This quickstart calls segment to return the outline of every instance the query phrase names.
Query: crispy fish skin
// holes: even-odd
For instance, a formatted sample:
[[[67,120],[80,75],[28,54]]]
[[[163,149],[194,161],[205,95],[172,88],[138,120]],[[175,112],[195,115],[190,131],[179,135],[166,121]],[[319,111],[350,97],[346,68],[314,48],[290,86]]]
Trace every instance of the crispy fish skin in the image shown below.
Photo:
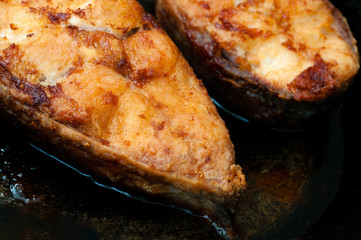
[[[227,225],[227,204],[234,201],[246,185],[240,166],[235,164],[234,149],[227,130],[201,81],[197,78],[175,45],[149,14],[145,13],[137,2],[130,0],[106,1],[64,1],[31,0],[27,1],[0,1],[0,111],[31,132],[33,137],[59,149],[68,158],[90,173],[105,177],[115,183],[153,195],[163,197],[181,207],[189,208],[197,214],[206,215]]]
[[[308,0],[304,1],[278,0],[259,0],[255,1],[239,0],[218,1],[214,0],[158,0],[156,8],[157,17],[160,23],[180,48],[198,75],[221,102],[234,111],[251,120],[279,128],[295,127],[309,124],[324,115],[339,102],[342,95],[350,85],[359,68],[359,56],[356,44],[345,18],[328,0]]]

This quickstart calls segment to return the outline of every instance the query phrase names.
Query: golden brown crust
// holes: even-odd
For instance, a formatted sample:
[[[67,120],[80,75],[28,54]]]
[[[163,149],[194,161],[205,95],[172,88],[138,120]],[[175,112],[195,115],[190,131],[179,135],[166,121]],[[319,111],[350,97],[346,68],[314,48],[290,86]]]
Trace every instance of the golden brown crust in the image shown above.
[[[252,120],[256,120],[273,125],[296,125],[325,112],[336,102],[339,95],[345,91],[359,68],[359,58],[355,40],[342,14],[330,3],[326,0],[291,1],[283,0],[242,1],[229,0],[220,2],[215,0],[201,1],[180,1],[158,0],[156,9],[158,19],[175,41],[207,86],[219,96],[229,106]]]
[[[126,186],[151,194],[165,197],[178,204],[197,210],[198,214],[217,215],[219,204],[234,200],[246,184],[240,166],[236,165],[233,147],[226,128],[201,81],[197,79],[177,48],[149,14],[143,12],[139,4],[130,0],[106,1],[60,1],[34,0],[30,1],[0,1],[0,13],[4,14],[0,22],[0,88],[1,110],[15,118],[17,122],[26,127],[39,139],[63,150],[65,156],[89,171]]]

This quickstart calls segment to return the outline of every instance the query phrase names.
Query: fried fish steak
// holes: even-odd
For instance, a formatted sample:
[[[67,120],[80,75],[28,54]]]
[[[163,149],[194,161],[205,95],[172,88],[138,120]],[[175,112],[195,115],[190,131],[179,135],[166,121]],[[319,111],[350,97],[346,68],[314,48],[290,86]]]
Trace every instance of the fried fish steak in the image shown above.
[[[137,2],[132,0],[102,1],[83,1],[37,0],[17,1],[0,1],[0,111],[31,132],[32,136],[56,148],[79,167],[95,175],[102,176],[126,188],[139,190],[143,193],[167,199],[171,203],[199,214],[221,219],[229,203],[234,201],[246,185],[240,166],[235,164],[235,152],[226,127],[202,84],[172,41],[156,23],[151,15],[147,14]]]
[[[309,125],[327,114],[339,102],[359,68],[359,56],[355,40],[345,19],[340,12],[327,0],[223,0],[157,0],[156,12],[158,20],[180,48],[212,95],[229,109],[250,120],[278,128],[295,128]]]

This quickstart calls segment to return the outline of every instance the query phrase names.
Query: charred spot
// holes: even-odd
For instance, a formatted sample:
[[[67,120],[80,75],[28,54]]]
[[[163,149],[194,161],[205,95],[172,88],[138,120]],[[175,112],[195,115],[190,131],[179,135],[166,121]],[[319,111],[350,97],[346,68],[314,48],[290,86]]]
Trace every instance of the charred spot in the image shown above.
[[[286,47],[287,49],[291,51],[295,51],[296,52],[297,50],[294,46],[293,41],[290,39],[286,40],[288,41],[282,43],[282,46]]]
[[[66,30],[67,29],[70,36],[75,37],[76,37],[79,30],[78,26],[68,25],[70,26],[66,26]]]
[[[253,39],[257,38],[258,37],[262,37],[266,38],[270,36],[270,34],[268,31],[266,35],[262,30],[257,29],[249,28],[242,24],[238,23],[231,23],[227,20],[225,19],[221,19],[221,23],[215,23],[215,27],[219,28],[220,29],[228,31],[237,32],[240,36],[240,37],[244,38],[244,35],[246,35]]]
[[[161,131],[162,130],[164,129],[165,123],[164,121],[158,124],[157,125],[157,130]]]
[[[100,48],[104,50],[105,51],[110,51],[111,49],[111,45],[110,41],[116,38],[116,37],[108,33],[99,31],[90,31],[80,30],[77,28],[68,28],[69,30],[69,35],[73,37],[78,41],[84,44],[88,47]]]
[[[64,97],[65,95],[65,93],[64,93],[62,88],[60,84],[57,84],[53,86],[48,86],[47,88],[49,92],[52,97]]]
[[[75,10],[74,13],[75,14],[81,18],[84,18],[86,14],[85,9],[81,9],[79,8]]]
[[[298,49],[299,51],[303,51],[307,49],[307,46],[305,44],[301,43],[300,45],[299,43],[299,48]]]
[[[87,31],[81,30],[76,26],[67,26],[68,34],[79,42],[84,44],[88,47],[94,46],[94,43],[96,40],[93,33]]]
[[[309,101],[317,99],[322,99],[328,95],[334,90],[340,88],[340,83],[335,79],[331,70],[330,69],[330,63],[323,62],[323,60],[318,53],[315,57],[315,61],[314,65],[310,67],[305,70],[294,79],[288,86],[288,87],[293,94],[296,100],[300,100]]]
[[[13,62],[14,58],[17,57],[21,56],[19,46],[13,43],[7,47],[7,48],[3,50],[3,58],[1,60],[6,66],[12,62]]]
[[[139,69],[135,70],[133,69],[131,64],[128,60],[126,56],[122,57],[124,58],[119,59],[119,60],[116,64],[115,70],[120,74],[128,79],[135,85],[139,87],[141,87],[147,82],[149,78],[151,78],[155,77],[159,75],[154,69],[150,68]]]
[[[116,72],[120,74],[124,77],[128,76],[129,69],[125,66],[123,65],[124,63],[124,59],[122,58],[120,58],[113,54],[108,54],[104,56],[104,57],[94,61],[93,63],[97,65],[100,65],[108,67],[115,70]]]
[[[30,12],[40,15],[45,16],[47,16],[52,23],[55,24],[59,24],[63,21],[64,21],[68,20],[71,16],[71,14],[69,13],[57,13],[56,10],[48,6],[40,8],[29,7]]]
[[[171,153],[170,148],[166,147],[163,149],[163,150],[165,154],[169,155]]]
[[[77,60],[73,63],[73,67],[69,68],[68,73],[67,75],[70,76],[72,74],[76,73],[80,73],[84,71],[84,69],[80,67],[84,64],[82,63],[84,63],[82,58],[79,56]]]
[[[17,30],[18,28],[16,24],[10,23],[9,25],[11,30]]]
[[[246,37],[243,35],[246,35],[253,39],[257,38],[258,37],[262,37],[267,38],[272,33],[268,31],[268,32],[264,33],[264,31],[257,29],[253,28],[249,28],[244,25],[240,23],[235,22],[231,22],[230,19],[235,13],[236,15],[236,9],[230,8],[232,9],[225,9],[220,12],[219,17],[220,22],[216,22],[214,25],[218,28],[223,30],[235,32],[238,33],[242,38]]]
[[[183,127],[180,126],[176,127],[175,131],[173,131],[170,133],[176,137],[184,139],[188,137],[188,133],[185,131],[184,131]]]
[[[53,11],[51,12],[55,12],[54,9],[52,9],[48,6],[44,7],[38,8],[33,7],[29,7],[30,12],[36,14],[40,15],[45,16],[50,12]]]
[[[202,1],[199,2],[199,3],[201,7],[207,10],[210,10],[210,6],[208,2]]]
[[[61,22],[66,21],[70,18],[71,15],[68,13],[48,13],[48,17],[52,23],[56,24],[60,24]]]
[[[154,78],[152,77],[158,76],[155,70],[151,68],[144,68],[146,69],[141,69],[131,72],[131,74],[129,76],[130,79],[136,86],[141,87],[145,85],[149,78]]]
[[[165,125],[165,122],[164,121],[160,122],[158,122],[151,120],[150,123],[151,127],[155,130],[154,131],[153,135],[156,137],[160,136],[159,135],[159,132],[163,130]]]
[[[49,105],[50,102],[43,88],[40,84],[36,84],[34,85],[30,83],[25,80],[20,79],[13,76],[12,79],[13,84],[14,82],[14,86],[31,97],[32,99],[32,105],[36,106],[43,105]]]
[[[237,9],[233,8],[224,8],[226,9],[222,9],[219,14],[219,18],[222,19],[230,18],[237,14]]]
[[[286,47],[288,50],[296,52],[305,50],[306,49],[306,45],[301,43],[302,44],[298,44],[300,45],[296,47],[294,44],[293,39],[288,39],[287,41],[282,43],[282,46]]]
[[[118,100],[119,100],[118,96],[113,94],[112,92],[106,92],[104,95],[104,100],[105,104],[108,104],[116,106],[118,104]]]
[[[31,37],[35,34],[33,33],[31,33],[27,35],[27,38]]]
[[[159,123],[157,122],[151,121],[150,123],[154,130],[158,131],[162,131],[164,129],[165,123],[164,121],[163,121]]]
[[[44,8],[41,8],[37,9],[39,8],[29,7],[29,9],[31,13],[42,14],[44,13]],[[29,2],[25,3],[28,4],[28,3]]]
[[[38,107],[44,105],[49,105],[50,102],[45,92],[43,87],[39,84],[32,84],[23,79],[18,78],[12,75],[11,74],[1,62],[0,65],[0,77],[1,81],[5,81],[5,84],[9,85],[12,88],[14,88],[18,90],[28,96],[30,100],[29,104],[30,104],[35,107]]]

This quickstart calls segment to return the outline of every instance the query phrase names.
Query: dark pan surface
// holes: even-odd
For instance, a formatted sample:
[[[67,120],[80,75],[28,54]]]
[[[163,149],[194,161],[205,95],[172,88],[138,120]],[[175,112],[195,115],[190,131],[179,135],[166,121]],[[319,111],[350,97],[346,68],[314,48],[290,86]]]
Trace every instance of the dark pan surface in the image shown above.
[[[361,165],[359,150],[361,145],[360,136],[359,96],[361,79],[360,74],[355,79],[353,85],[346,94],[337,112],[312,129],[300,132],[278,132],[245,123],[234,118],[219,108],[219,111],[229,129],[236,151],[237,162],[243,166],[248,182],[248,190],[244,195],[235,216],[236,227],[242,239],[298,239],[302,240],[325,239],[361,239],[361,182],[358,178]],[[174,208],[135,199],[116,190],[96,184],[92,179],[50,156],[33,147],[23,136],[21,132],[0,120],[0,240],[17,239],[106,239],[221,239],[216,230],[203,219]],[[337,1],[333,2],[345,15],[356,38],[361,41],[361,0]],[[150,13],[154,10],[154,0],[140,1]]]

